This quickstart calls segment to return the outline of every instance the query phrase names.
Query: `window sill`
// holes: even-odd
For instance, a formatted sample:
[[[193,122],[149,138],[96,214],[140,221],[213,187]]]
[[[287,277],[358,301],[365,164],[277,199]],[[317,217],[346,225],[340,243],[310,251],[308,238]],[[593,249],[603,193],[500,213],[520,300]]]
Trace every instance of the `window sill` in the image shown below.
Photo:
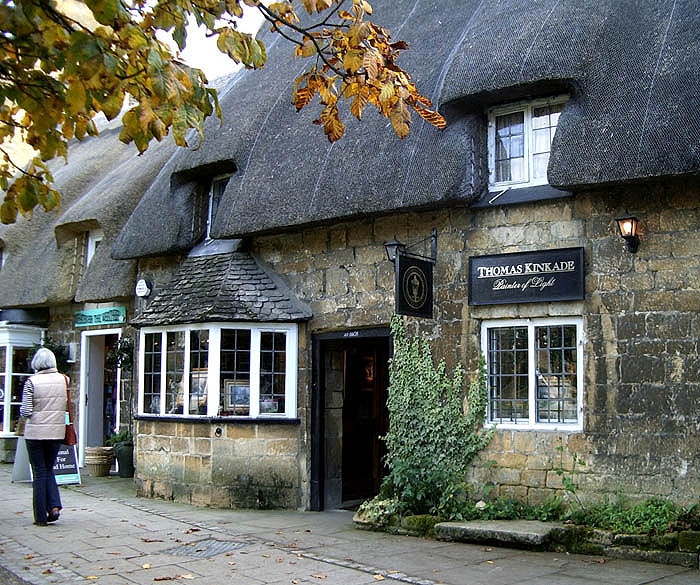
[[[583,425],[578,423],[574,424],[527,424],[505,423],[500,423],[488,422],[487,426],[495,426],[497,431],[504,430],[531,431],[561,432],[570,433],[574,432],[579,433],[583,431]]]
[[[546,184],[537,186],[504,187],[500,189],[496,187],[491,187],[490,190],[483,194],[481,198],[471,205],[472,208],[481,208],[508,205],[552,199],[571,197],[573,193],[566,191],[559,190]]]
[[[135,420],[145,421],[166,422],[181,422],[197,424],[299,424],[302,419],[277,416],[241,417],[223,417],[189,416],[155,415],[141,414],[134,416]]]

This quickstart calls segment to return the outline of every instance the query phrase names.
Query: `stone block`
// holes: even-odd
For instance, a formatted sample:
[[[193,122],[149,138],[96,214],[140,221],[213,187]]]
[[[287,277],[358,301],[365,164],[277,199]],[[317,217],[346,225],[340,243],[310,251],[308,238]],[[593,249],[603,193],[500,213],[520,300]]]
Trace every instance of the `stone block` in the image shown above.
[[[365,293],[375,291],[377,287],[376,274],[376,268],[373,266],[357,266],[350,272],[347,279],[350,289],[354,293]],[[381,297],[385,299],[384,295]]]
[[[272,457],[285,456],[289,456],[296,457],[298,453],[299,444],[298,440],[294,438],[295,439],[270,439],[266,441],[266,449],[267,455]]]
[[[346,295],[348,292],[349,276],[348,271],[344,268],[330,268],[326,270],[325,291],[325,295],[332,296]]]
[[[388,262],[384,246],[380,244],[371,245],[355,248],[355,260],[357,265],[376,265],[382,262]]]
[[[240,439],[248,439],[255,438],[257,434],[257,425],[253,424],[244,423],[240,424],[230,424],[225,426],[225,435],[227,439],[237,440]]]
[[[679,533],[678,539],[679,551],[688,552],[700,553],[700,531],[684,531]]]
[[[524,486],[516,485],[501,485],[498,489],[498,495],[503,498],[508,498],[515,499],[521,501],[526,501],[527,497],[528,488]]]
[[[537,448],[536,434],[530,431],[514,431],[513,436],[513,450],[517,452],[526,453],[534,453]]]
[[[191,503],[196,506],[207,506],[211,505],[212,497],[212,485],[193,485],[191,493]]]
[[[369,245],[374,241],[373,230],[373,226],[371,222],[368,221],[364,222],[358,222],[348,225],[347,230],[347,245],[351,247],[357,247]]]
[[[341,225],[332,227],[329,231],[329,246],[331,250],[343,249],[347,247],[347,229],[345,225]]]
[[[316,229],[304,231],[302,235],[303,241],[303,249],[314,255],[323,253],[328,251],[329,247],[329,236],[328,231],[324,228]]]
[[[523,485],[533,488],[542,488],[546,486],[546,476],[547,472],[543,470],[523,470],[520,475],[520,480]]]

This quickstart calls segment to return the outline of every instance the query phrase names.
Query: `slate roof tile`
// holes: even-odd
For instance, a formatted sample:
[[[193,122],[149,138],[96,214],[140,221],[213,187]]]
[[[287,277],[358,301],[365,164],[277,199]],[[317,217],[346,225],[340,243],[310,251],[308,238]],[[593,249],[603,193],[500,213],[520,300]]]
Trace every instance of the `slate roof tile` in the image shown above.
[[[166,325],[212,321],[248,321],[271,322],[301,321],[311,318],[311,311],[294,297],[280,278],[272,274],[247,252],[232,252],[231,253],[202,256],[193,256],[186,259],[173,279],[163,291],[156,295],[146,309],[132,320],[132,325],[143,326]]]

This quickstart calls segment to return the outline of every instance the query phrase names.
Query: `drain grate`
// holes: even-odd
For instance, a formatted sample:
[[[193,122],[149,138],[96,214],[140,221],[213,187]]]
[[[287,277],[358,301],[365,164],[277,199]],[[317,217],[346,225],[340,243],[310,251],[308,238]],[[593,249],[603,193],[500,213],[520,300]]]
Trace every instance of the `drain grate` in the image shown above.
[[[179,556],[184,556],[202,558],[207,558],[237,550],[245,546],[245,543],[240,543],[228,541],[223,541],[212,539],[203,540],[183,545],[164,551],[167,554]]]

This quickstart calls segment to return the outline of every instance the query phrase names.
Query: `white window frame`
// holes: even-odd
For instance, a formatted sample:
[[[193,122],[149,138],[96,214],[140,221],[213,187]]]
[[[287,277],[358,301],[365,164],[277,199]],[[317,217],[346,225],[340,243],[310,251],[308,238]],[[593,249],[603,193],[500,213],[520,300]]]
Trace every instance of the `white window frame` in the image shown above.
[[[45,329],[31,326],[7,324],[0,326],[0,346],[5,347],[5,355],[4,372],[0,374],[4,379],[4,398],[0,402],[0,406],[3,410],[3,423],[0,429],[0,437],[16,437],[15,433],[10,431],[11,419],[11,386],[13,373],[13,352],[14,348],[29,349],[44,342]],[[30,375],[34,372],[26,372]]]
[[[88,231],[87,234],[86,259],[86,266],[89,265],[96,251],[99,244],[104,238],[104,233],[102,229],[97,228]]]
[[[256,418],[297,418],[297,396],[298,328],[297,324],[264,323],[225,323],[217,322],[163,327],[144,327],[139,331],[138,376],[138,414],[145,416],[162,416],[182,418],[208,418],[215,417],[230,420]],[[209,330],[209,340],[207,398],[207,414],[185,414],[165,412],[166,403],[167,333],[181,331],[189,332],[195,330]],[[220,370],[221,330],[248,330],[251,334],[250,365],[250,410],[248,416],[230,415],[220,417],[219,412],[221,375]],[[260,339],[263,332],[285,333],[285,413],[260,413],[259,405],[260,391]],[[160,413],[144,413],[145,334],[161,334]],[[185,336],[183,390],[183,404],[189,404],[190,344],[190,335]]]
[[[227,184],[232,174],[223,174],[212,177],[209,188],[208,195],[207,217],[206,226],[205,241],[211,241],[211,226],[214,219],[213,206],[214,188],[215,184],[226,180]],[[224,191],[226,187],[224,184]]]
[[[535,430],[564,431],[578,432],[583,430],[583,398],[584,348],[585,338],[583,328],[583,317],[571,317],[558,318],[519,319],[501,320],[487,320],[482,322],[481,331],[481,343],[482,351],[486,358],[486,368],[489,373],[488,331],[492,328],[528,327],[528,422],[498,422],[492,421],[490,402],[490,387],[487,391],[487,425],[495,425],[500,429]],[[576,325],[576,335],[577,409],[577,421],[573,423],[554,423],[536,422],[536,412],[537,386],[535,373],[536,369],[536,345],[535,328],[559,325]]]
[[[507,105],[490,108],[487,113],[488,119],[488,151],[489,191],[499,191],[510,188],[518,188],[542,185],[548,184],[547,177],[532,179],[533,160],[532,156],[534,135],[532,130],[532,113],[535,108],[545,106],[563,104],[568,100],[568,95],[560,95],[553,97],[523,101]],[[525,180],[517,181],[502,181],[496,182],[495,178],[496,168],[495,160],[496,146],[496,117],[512,114],[520,111],[524,112],[524,152]]]

